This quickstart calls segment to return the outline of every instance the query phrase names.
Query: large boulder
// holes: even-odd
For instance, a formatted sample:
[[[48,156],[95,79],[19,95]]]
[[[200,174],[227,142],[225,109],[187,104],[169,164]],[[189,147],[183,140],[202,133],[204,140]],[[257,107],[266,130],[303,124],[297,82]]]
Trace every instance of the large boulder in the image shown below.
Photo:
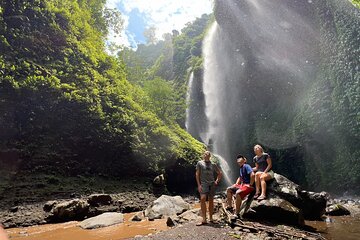
[[[303,215],[305,219],[312,220],[321,219],[321,217],[325,212],[326,204],[329,197],[328,193],[324,192],[319,193],[311,192],[303,190],[300,186],[294,183],[285,177],[279,174],[274,173],[274,179],[268,182],[268,198],[280,198],[286,200],[294,206],[301,210]]]
[[[350,215],[350,211],[346,208],[343,206],[339,204],[333,204],[326,208],[326,215],[335,216],[337,216]]]
[[[189,204],[184,201],[180,196],[173,196],[163,195],[157,199],[150,205],[149,205],[145,211],[145,216],[149,218],[150,220],[154,219],[158,219],[164,217],[177,215],[182,213],[185,211],[190,209],[190,208]]]
[[[85,220],[80,223],[79,226],[84,229],[92,229],[105,227],[110,226],[124,222],[124,219],[123,214],[119,213],[104,213],[102,214]]]
[[[301,203],[299,206],[303,211],[305,219],[310,220],[320,220],[321,218],[325,213],[326,205],[327,205],[327,201],[329,198],[329,194],[326,192],[322,192],[318,193],[314,192],[310,192],[303,190],[299,192]]]
[[[57,203],[52,203],[52,205],[49,205],[45,204],[47,208],[48,211],[50,207],[51,206],[52,206],[48,217],[47,218],[47,222],[62,222],[76,220],[83,220],[87,215],[89,211],[89,205],[86,201],[79,199],[75,199],[68,201],[64,201]]]
[[[279,198],[270,198],[265,201],[253,201],[251,204],[251,209],[254,211],[250,211],[244,216],[252,218],[260,219],[264,220],[265,219],[275,221],[282,223],[286,223],[294,225],[304,225],[304,218],[301,210],[293,205],[289,202],[283,199]]]

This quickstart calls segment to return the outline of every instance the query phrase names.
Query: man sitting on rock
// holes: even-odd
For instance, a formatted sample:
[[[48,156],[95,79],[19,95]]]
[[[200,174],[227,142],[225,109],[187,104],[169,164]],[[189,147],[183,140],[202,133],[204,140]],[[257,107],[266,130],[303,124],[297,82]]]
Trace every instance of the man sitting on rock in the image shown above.
[[[232,210],[232,198],[235,193],[236,195],[235,218],[239,218],[241,204],[245,197],[253,191],[254,191],[254,187],[251,186],[254,184],[255,179],[255,175],[250,165],[246,164],[246,159],[243,155],[238,155],[237,158],[237,163],[238,163],[240,167],[239,176],[235,184],[227,188],[227,210]]]

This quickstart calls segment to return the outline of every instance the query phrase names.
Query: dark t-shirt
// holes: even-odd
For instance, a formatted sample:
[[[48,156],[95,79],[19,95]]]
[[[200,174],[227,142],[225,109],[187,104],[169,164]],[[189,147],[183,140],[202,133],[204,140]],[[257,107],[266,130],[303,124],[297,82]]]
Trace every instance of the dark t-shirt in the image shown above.
[[[270,156],[268,153],[263,153],[262,156],[258,157],[256,155],[253,159],[254,163],[256,163],[260,166],[258,166],[258,171],[263,172],[264,172],[268,165],[266,160],[271,157]]]
[[[245,164],[241,167],[240,168],[240,178],[242,183],[246,184],[250,184],[250,175],[252,171],[253,173],[253,171],[250,165],[246,164]]]

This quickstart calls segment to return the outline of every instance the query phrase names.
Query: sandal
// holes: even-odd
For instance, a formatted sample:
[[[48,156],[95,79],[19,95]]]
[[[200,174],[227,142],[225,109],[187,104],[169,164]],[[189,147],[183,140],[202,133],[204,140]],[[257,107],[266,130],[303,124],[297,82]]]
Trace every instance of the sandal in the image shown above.
[[[207,225],[209,223],[205,222],[200,222],[195,225],[198,226]]]
[[[258,199],[260,195],[260,193],[256,193],[253,198],[254,199]]]
[[[208,221],[212,224],[217,224],[217,221],[213,220]]]
[[[233,221],[237,221],[235,220],[240,219],[240,214],[234,214],[230,216],[230,220]]]
[[[225,209],[228,211],[232,211],[233,209],[233,207],[231,206],[227,206]]]
[[[259,201],[264,200],[266,199],[266,196],[262,195],[256,199]]]

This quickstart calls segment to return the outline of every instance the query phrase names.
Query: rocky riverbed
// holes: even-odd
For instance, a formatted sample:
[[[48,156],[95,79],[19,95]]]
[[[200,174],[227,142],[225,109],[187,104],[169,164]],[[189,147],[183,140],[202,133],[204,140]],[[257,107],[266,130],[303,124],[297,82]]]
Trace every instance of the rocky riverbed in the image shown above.
[[[274,237],[281,239],[296,238],[304,234],[311,239],[323,239],[318,233],[309,233],[314,230],[326,235],[329,226],[340,226],[342,219],[346,221],[355,220],[355,224],[352,228],[355,232],[349,234],[356,236],[360,221],[356,221],[360,215],[360,201],[349,199],[331,199],[326,192],[318,193],[306,191],[283,176],[276,174],[274,180],[269,183],[268,199],[261,201],[253,201],[251,194],[244,203],[245,218],[239,222],[228,224],[226,214],[222,209],[224,196],[220,190],[216,198],[215,211],[215,218],[219,224],[211,224],[207,226],[195,227],[194,222],[201,220],[198,199],[191,197],[170,196],[154,194],[154,189],[145,184],[133,185],[128,188],[120,188],[121,192],[108,194],[101,193],[85,194],[68,198],[57,198],[42,202],[20,204],[7,206],[3,204],[0,213],[0,221],[6,228],[12,238],[21,237],[25,240],[38,239],[45,240],[47,235],[52,236],[54,231],[62,236],[69,236],[70,232],[76,232],[78,239],[89,239],[88,230],[79,230],[88,223],[79,222],[84,220],[89,221],[95,216],[100,216],[104,213],[115,213],[94,220],[93,226],[98,227],[111,226],[91,231],[101,239],[103,229],[114,229],[104,235],[111,235],[117,238],[126,238],[130,237],[160,239],[194,239],[190,236],[201,236],[200,239],[228,239],[232,238],[251,239],[255,236],[259,239],[268,239]],[[135,228],[132,235],[121,235],[118,229],[128,232],[135,223]],[[112,223],[108,224],[109,217],[117,220]],[[322,223],[326,223],[328,227],[324,230]],[[36,238],[33,233],[42,233]],[[347,215],[344,219],[338,216]],[[338,225],[333,225],[335,220]],[[132,212],[130,216],[125,214]],[[52,225],[61,222],[65,223]],[[42,225],[31,227],[27,226]]]

